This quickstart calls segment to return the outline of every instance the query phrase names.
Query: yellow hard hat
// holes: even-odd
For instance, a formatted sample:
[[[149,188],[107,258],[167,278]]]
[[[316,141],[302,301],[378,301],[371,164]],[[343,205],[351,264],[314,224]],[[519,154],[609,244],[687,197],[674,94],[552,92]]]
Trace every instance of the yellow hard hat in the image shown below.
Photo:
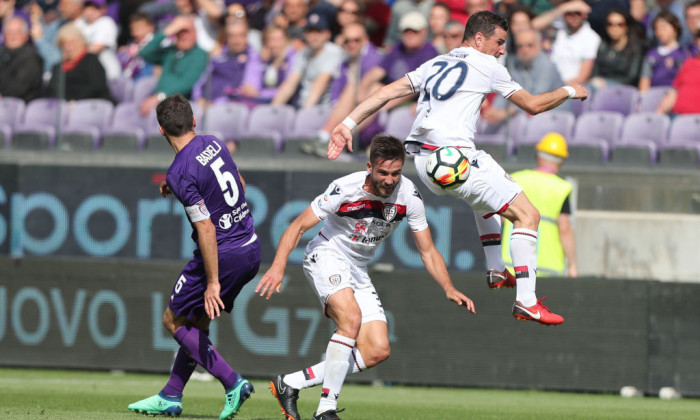
[[[545,135],[536,146],[536,150],[542,152],[556,156],[562,158],[566,158],[569,156],[566,141],[564,137],[558,133],[551,132]]]

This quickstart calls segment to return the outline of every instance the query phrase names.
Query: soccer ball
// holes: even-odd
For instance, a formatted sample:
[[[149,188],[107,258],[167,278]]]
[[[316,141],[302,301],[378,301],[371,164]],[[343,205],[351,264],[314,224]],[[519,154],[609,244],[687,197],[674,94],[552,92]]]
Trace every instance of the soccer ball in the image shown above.
[[[460,150],[461,149],[451,146],[445,146],[434,151],[428,158],[426,162],[426,171],[429,178],[434,184],[442,189],[453,189],[459,187],[467,180],[471,170],[471,166],[468,160]]]

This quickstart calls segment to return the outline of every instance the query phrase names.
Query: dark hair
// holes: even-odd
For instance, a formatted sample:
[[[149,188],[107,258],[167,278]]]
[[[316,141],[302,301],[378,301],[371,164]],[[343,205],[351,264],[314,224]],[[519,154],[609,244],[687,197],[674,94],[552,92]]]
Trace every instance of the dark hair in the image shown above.
[[[131,14],[129,18],[129,22],[131,23],[139,21],[146,21],[150,25],[154,25],[154,22],[150,15],[147,14],[142,12],[136,12],[132,14]]]
[[[403,144],[400,140],[395,137],[387,135],[377,135],[372,140],[370,146],[370,162],[374,165],[380,162],[385,161],[399,160],[404,161],[405,159],[405,152]]]
[[[449,7],[446,3],[439,1],[438,1],[434,3],[432,7],[437,7],[442,8],[448,12],[448,17],[450,16],[451,12],[450,8]]]
[[[175,94],[169,96],[157,106],[156,111],[158,123],[163,129],[167,135],[174,136],[180,136],[193,130],[193,112],[190,103],[185,97],[180,94]]]
[[[493,12],[489,11],[480,11],[470,16],[466,25],[463,41],[473,38],[478,33],[482,33],[486,38],[490,38],[494,33],[497,26],[502,28],[504,31],[508,32],[508,23],[504,18]]]
[[[700,0],[695,0],[688,2],[685,7],[685,11],[687,14],[688,9],[700,6]]]
[[[618,8],[612,8],[605,14],[605,21],[607,26],[607,20],[611,14],[616,14],[620,15],[624,18],[627,29],[628,40],[625,49],[627,55],[632,54],[633,48],[640,47],[644,50],[647,48],[645,42],[646,38],[645,29],[643,25],[636,21],[628,11]],[[607,43],[611,43],[611,39],[606,29],[602,35],[602,39]]]
[[[680,20],[671,12],[667,10],[661,10],[658,14],[654,19],[652,24],[652,28],[654,28],[658,20],[663,20],[670,24],[673,28],[676,33],[676,40],[678,41],[682,34],[682,28]]]

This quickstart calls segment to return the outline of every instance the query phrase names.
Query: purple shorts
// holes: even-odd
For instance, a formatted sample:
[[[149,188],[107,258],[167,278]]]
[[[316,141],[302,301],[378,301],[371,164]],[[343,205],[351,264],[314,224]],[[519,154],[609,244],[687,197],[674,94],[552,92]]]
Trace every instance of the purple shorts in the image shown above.
[[[234,301],[244,286],[255,277],[259,269],[261,260],[261,253],[259,240],[256,241],[247,246],[219,256],[219,280],[221,288],[220,297],[225,306],[224,310],[230,313],[233,307]],[[185,267],[172,289],[169,306],[176,316],[184,316],[191,320],[206,316],[204,305],[204,295],[207,285],[204,263],[201,258],[193,258]]]

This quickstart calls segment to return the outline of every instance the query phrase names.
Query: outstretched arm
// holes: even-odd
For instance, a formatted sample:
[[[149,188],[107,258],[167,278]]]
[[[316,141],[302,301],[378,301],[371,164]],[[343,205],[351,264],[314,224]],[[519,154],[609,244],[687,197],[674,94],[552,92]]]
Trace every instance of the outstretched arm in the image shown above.
[[[532,115],[535,115],[550,110],[558,106],[568,99],[578,99],[585,100],[588,96],[588,92],[586,88],[578,84],[570,86],[558,88],[554,90],[536,95],[533,95],[523,88],[512,95],[508,99],[517,106]],[[573,95],[566,89],[567,87],[573,89]]]
[[[346,119],[335,127],[331,134],[331,140],[329,143],[327,157],[330,159],[337,159],[347,144],[348,150],[352,151],[352,130],[358,125],[371,115],[375,113],[391,100],[414,94],[410,83],[406,77],[402,77],[396,81],[377,90],[355,108]]]
[[[475,313],[475,308],[472,300],[455,288],[452,283],[443,258],[434,245],[430,230],[427,228],[421,231],[412,233],[425,267],[434,280],[444,289],[447,298],[461,306],[465,306],[470,312]]]
[[[320,221],[309,205],[287,228],[280,239],[274,259],[271,266],[262,278],[255,289],[255,293],[260,292],[260,296],[266,296],[268,300],[275,291],[279,294],[288,258],[292,251],[297,245],[300,239],[304,233],[316,225]]]

